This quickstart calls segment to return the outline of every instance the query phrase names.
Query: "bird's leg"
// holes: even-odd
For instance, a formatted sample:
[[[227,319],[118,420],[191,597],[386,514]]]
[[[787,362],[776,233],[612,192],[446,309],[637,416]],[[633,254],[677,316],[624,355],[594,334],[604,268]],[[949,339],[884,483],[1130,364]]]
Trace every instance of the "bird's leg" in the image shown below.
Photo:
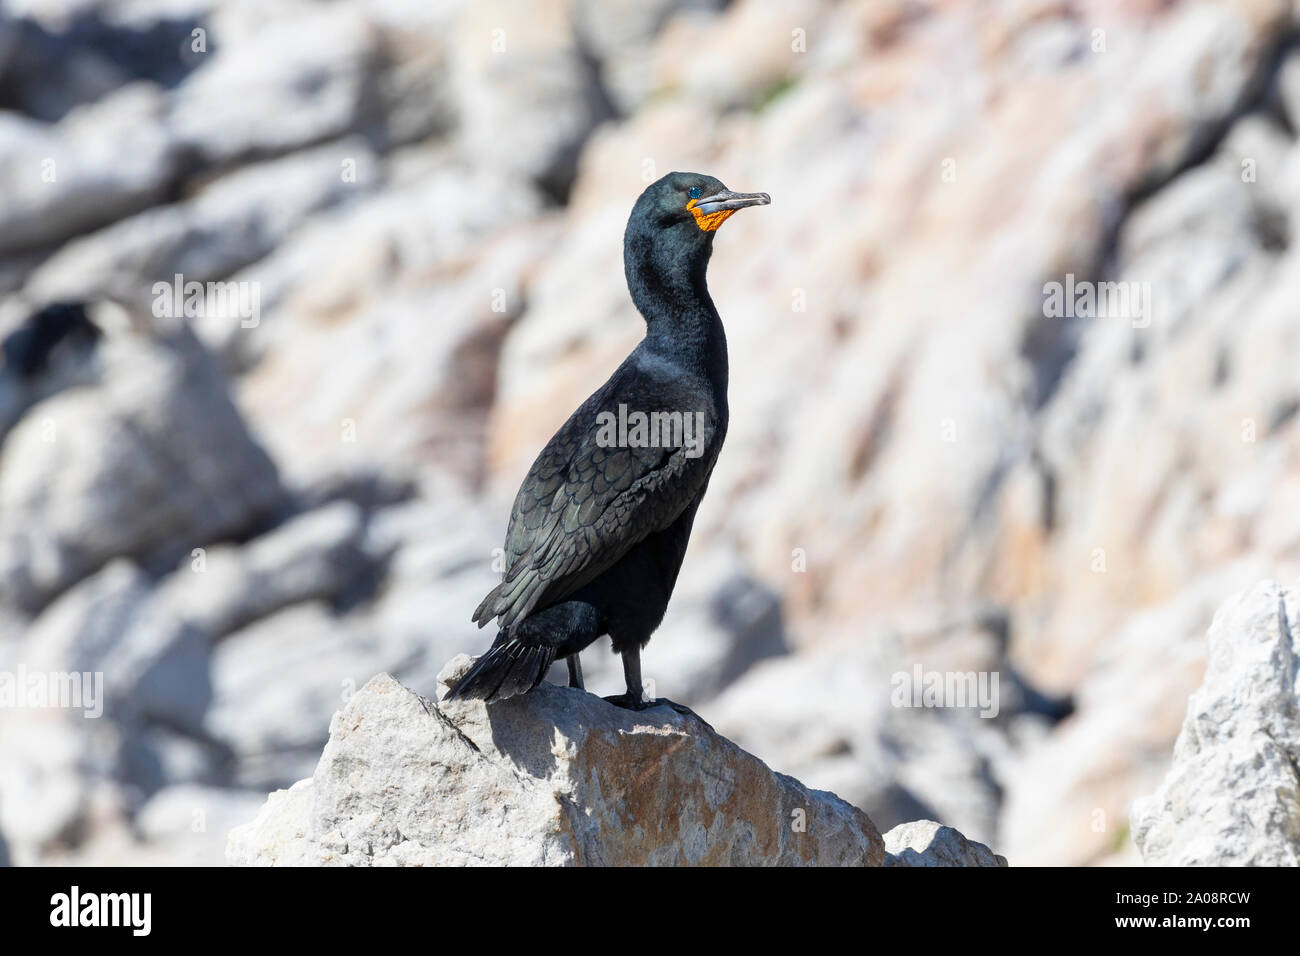
[[[637,709],[647,706],[649,702],[645,696],[640,663],[640,648],[635,646],[630,650],[622,653],[622,658],[626,687],[626,694],[631,706]]]
[[[569,687],[585,691],[579,654],[578,652],[574,652],[567,659],[569,674]]]
[[[652,705],[651,701],[647,700],[644,694],[639,655],[641,650],[637,645],[621,653],[627,690],[624,694],[609,696],[603,699],[620,707],[636,710],[643,710]]]
[[[622,653],[625,679],[627,691],[623,694],[603,698],[617,706],[638,711],[665,705],[679,713],[694,717],[712,730],[712,727],[691,709],[665,698],[650,699],[645,696],[640,664],[640,648],[635,646],[630,650]]]

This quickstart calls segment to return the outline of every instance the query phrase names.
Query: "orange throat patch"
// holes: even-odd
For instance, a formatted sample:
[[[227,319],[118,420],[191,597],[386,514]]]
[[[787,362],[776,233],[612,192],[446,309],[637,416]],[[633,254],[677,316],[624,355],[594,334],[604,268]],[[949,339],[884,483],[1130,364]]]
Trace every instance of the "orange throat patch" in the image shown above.
[[[732,209],[722,210],[706,214],[696,207],[698,200],[691,199],[686,206],[694,216],[698,227],[703,231],[709,232],[716,231],[736,210]]]

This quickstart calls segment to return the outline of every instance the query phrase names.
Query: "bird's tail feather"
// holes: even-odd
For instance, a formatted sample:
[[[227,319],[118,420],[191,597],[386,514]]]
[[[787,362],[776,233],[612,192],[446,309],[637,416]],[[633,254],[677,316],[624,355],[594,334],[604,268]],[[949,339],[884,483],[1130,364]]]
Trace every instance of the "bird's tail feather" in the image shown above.
[[[555,648],[545,645],[525,644],[514,638],[503,639],[499,634],[497,641],[489,651],[477,659],[473,666],[449,689],[443,700],[476,699],[487,701],[503,699],[530,691],[542,681],[555,659]]]

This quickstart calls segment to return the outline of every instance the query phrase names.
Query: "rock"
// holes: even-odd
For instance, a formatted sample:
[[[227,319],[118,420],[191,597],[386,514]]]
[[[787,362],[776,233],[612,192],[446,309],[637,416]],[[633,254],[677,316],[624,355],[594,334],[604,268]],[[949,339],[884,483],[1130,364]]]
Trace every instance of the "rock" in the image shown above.
[[[375,183],[373,154],[364,141],[352,137],[263,163],[245,166],[212,182],[184,201],[148,209],[67,243],[33,272],[24,291],[33,298],[92,298],[108,295],[145,310],[164,308],[177,274],[183,282],[220,280],[264,256],[313,215],[365,193]],[[260,323],[260,310],[205,318],[246,329]],[[356,179],[347,178],[348,163],[355,164]],[[160,281],[170,288],[161,294],[154,289]]]
[[[720,106],[757,106],[789,76],[801,70],[809,44],[808,35],[818,36],[820,23],[828,5],[820,0],[800,0],[778,4],[760,0],[748,0],[732,4],[715,20],[697,14],[684,15],[670,22],[655,53],[654,84],[661,88],[680,88],[686,96]],[[700,55],[700,49],[728,49],[729,55],[724,59]],[[803,49],[797,48],[800,34],[803,38]]]
[[[148,844],[147,852],[155,857],[164,856],[175,864],[217,866],[222,865],[227,834],[231,828],[258,811],[264,800],[252,792],[192,785],[180,785],[167,788],[157,793],[142,807],[135,820],[139,832]]]
[[[156,585],[132,563],[118,559],[63,593],[33,622],[24,645],[28,662],[46,672],[101,672],[106,675],[108,716],[115,721],[152,721],[202,737],[204,717],[212,697],[208,660],[212,645],[227,634],[292,604],[339,597],[362,576],[367,561],[359,549],[362,526],[359,511],[348,502],[336,502],[289,522],[243,547],[220,546],[187,560],[183,567]]]
[[[205,720],[206,733],[229,748],[236,758],[232,780],[238,786],[261,790],[284,786],[312,769],[326,735],[325,728],[330,716],[372,669],[383,650],[365,639],[352,622],[337,618],[321,601],[293,605],[227,635],[214,649],[210,672],[214,700]],[[282,680],[286,672],[295,675],[291,683]]]
[[[115,308],[111,303],[83,304],[57,303],[34,311],[19,304],[0,312],[0,442],[24,413],[36,402],[71,387],[95,384],[94,358],[106,317],[110,320]]]
[[[1208,667],[1203,685],[1190,697],[1185,721],[1174,748],[1172,768],[1155,793],[1133,804],[1132,834],[1146,864],[1164,866],[1300,866],[1300,694],[1296,685],[1300,647],[1293,629],[1300,613],[1300,592],[1267,580],[1229,599],[1218,611],[1208,633]]]
[[[458,135],[466,155],[481,158],[490,166],[536,182],[555,197],[565,196],[575,174],[580,148],[591,130],[614,111],[598,81],[598,66],[573,30],[571,4],[564,0],[540,0],[531,4],[497,0],[467,5],[459,19],[451,49],[451,76],[457,109]]]
[[[119,790],[109,782],[120,751],[120,737],[110,720],[84,719],[80,711],[42,708],[0,709],[0,827],[15,865],[35,865],[51,853],[75,844],[96,820],[106,816],[121,803]]]
[[[380,30],[381,70],[374,83],[377,103],[368,104],[365,117],[369,128],[381,127],[378,137],[390,148],[434,137],[454,136],[456,121],[454,97],[448,80],[450,43],[455,31],[455,21],[462,8],[461,0],[432,4],[417,0],[393,0],[381,5],[363,4],[366,17]]]
[[[255,157],[276,155],[343,135],[360,128],[378,67],[380,37],[359,8],[346,5],[323,7],[294,4],[293,15],[247,17],[241,12],[220,16],[211,32],[212,48],[204,62],[175,92],[170,121],[180,142],[197,153],[204,163],[220,166]]]
[[[214,641],[246,625],[293,604],[311,601],[343,601],[353,588],[363,585],[372,559],[361,550],[366,521],[360,508],[348,501],[336,501],[296,516],[243,545],[220,544],[188,556],[177,571],[160,581],[151,599],[176,617],[185,619]]]
[[[488,171],[432,169],[415,186],[394,188],[377,201],[363,203],[331,220],[284,249],[285,256],[249,269],[249,277],[286,270],[296,271],[301,290],[261,329],[203,330],[238,365],[263,352],[267,356],[242,379],[241,401],[264,424],[263,435],[275,459],[286,463],[289,486],[302,487],[341,477],[381,474],[409,479],[436,466],[474,482],[481,468],[483,427],[495,389],[496,357],[502,338],[525,301],[524,279],[531,264],[551,247],[554,224],[520,228],[481,248],[478,260],[467,260],[468,253],[494,230],[534,215],[540,203],[535,190]],[[347,374],[321,378],[319,369],[333,361],[341,347],[351,355]],[[400,261],[419,276],[397,281],[391,270]],[[493,195],[493,203],[476,202],[480,195]]]
[[[106,336],[97,348],[99,375],[95,386],[67,390],[36,404],[6,436],[0,454],[0,602],[33,611],[114,557],[157,558],[170,554],[172,562],[192,548],[251,530],[278,506],[281,492],[274,465],[249,435],[212,360],[182,324],[148,331],[124,330]]]
[[[17,20],[7,11],[0,11],[0,78],[9,79],[7,75],[11,68],[14,53],[18,45],[18,40],[21,28]]]
[[[383,674],[371,680],[331,722],[331,736],[313,777],[271,797],[253,823],[233,830],[226,856],[231,863],[344,865],[441,864],[536,865],[720,864],[725,865],[881,865],[884,853],[879,835],[865,814],[828,793],[808,790],[792,778],[777,774],[694,718],[661,708],[638,714],[618,709],[584,692],[545,685],[525,697],[487,708],[478,701],[444,706],[418,696]],[[463,654],[444,669],[440,690],[471,663]]]
[[[574,30],[584,48],[600,65],[600,81],[614,106],[623,114],[633,113],[653,92],[654,39],[671,18],[684,12],[695,25],[723,5],[721,0],[580,0],[573,6]]]
[[[25,643],[26,661],[33,670],[45,673],[103,674],[104,686],[103,712],[113,721],[124,722],[152,719],[197,732],[212,694],[208,685],[208,635],[179,616],[163,613],[151,604],[150,579],[133,563],[120,558],[61,594],[34,622]]]
[[[1300,130],[1300,53],[1292,51],[1286,56],[1278,72],[1276,81],[1277,91],[1287,120],[1293,130]]]
[[[1040,733],[1020,737],[1014,757],[999,769],[1003,793],[996,844],[1020,866],[1051,865],[1064,859],[1092,865],[1131,853],[1127,823],[1133,799],[1156,788],[1167,769],[1167,757],[1186,712],[1186,701],[1203,679],[1205,668],[1204,631],[1222,595],[1241,589],[1267,571],[1262,563],[1239,563],[1191,583],[1175,598],[1134,615],[1114,633],[1104,636],[1095,660],[1072,694],[1076,713]]]
[[[477,531],[471,506],[445,496],[437,505],[420,499],[376,510],[366,523],[360,548],[363,562],[346,589],[335,594],[297,592],[300,597],[223,635],[214,648],[211,665],[213,705],[206,719],[204,737],[221,742],[235,757],[231,780],[240,785],[265,790],[284,786],[311,772],[326,741],[329,718],[374,672],[391,671],[414,686],[433,687],[442,664],[459,650],[475,647],[481,635],[467,613],[498,580],[491,570],[492,552],[485,532]],[[182,570],[175,575],[189,582],[167,603],[177,609],[191,608],[191,620],[222,622],[221,607],[194,595],[202,577]],[[327,582],[330,575],[321,571],[314,582],[307,573],[323,559],[308,552],[281,570],[266,562],[259,565],[266,584],[282,579],[310,584]],[[259,574],[255,557],[263,545],[260,537],[235,554],[224,556],[219,564],[254,562],[251,571]],[[336,518],[352,505],[336,501],[311,520],[318,530],[326,530],[325,512]],[[220,580],[213,586],[225,594],[238,589],[240,579]],[[237,609],[263,591],[252,586],[246,596],[229,606]],[[382,582],[380,592],[370,595],[358,587]],[[352,555],[351,539],[341,553]],[[346,573],[347,563],[334,569]]]
[[[354,615],[358,627],[369,637],[376,652],[370,669],[354,676],[361,679],[380,670],[388,670],[412,687],[434,687],[443,664],[458,653],[484,647],[486,630],[477,628],[468,613],[501,579],[493,567],[500,530],[472,501],[445,493],[436,504],[423,499],[378,510],[367,527],[366,550],[386,567],[383,587],[373,602]]]
[[[165,130],[163,99],[157,90],[146,85],[131,85],[94,104],[77,109],[56,127],[0,110],[0,255],[48,245],[143,209],[161,199],[177,172],[179,151]]]
[[[232,829],[229,835],[225,855],[227,863],[238,866],[299,866],[344,865],[343,861],[332,855],[325,856],[308,835],[313,813],[314,794],[313,780],[309,778],[294,783],[289,788],[272,792],[251,822]]]
[[[232,754],[220,743],[155,721],[124,726],[122,743],[114,776],[141,800],[171,786],[197,785],[224,788],[230,785]]]
[[[853,642],[837,643],[759,662],[706,707],[717,729],[770,764],[785,768],[811,786],[834,790],[888,827],[924,816],[942,817],[978,839],[992,841],[996,835],[999,783],[991,763],[1007,749],[992,720],[980,719],[972,709],[897,707],[893,701],[893,680],[900,671],[910,675],[911,663],[895,656],[896,635],[874,631]],[[985,671],[992,669],[991,662],[975,659],[958,670]],[[653,642],[644,657],[653,657]]]
[[[896,826],[884,835],[886,854],[885,866],[925,867],[977,866],[982,867],[1009,866],[1006,858],[995,854],[985,845],[967,839],[955,829],[927,820],[922,820]]]
[[[135,4],[93,0],[68,4],[23,3],[17,15],[0,15],[0,80],[5,90],[4,107],[44,121],[57,121],[78,105],[100,101],[133,80],[168,88],[180,83],[196,59],[190,56],[193,33],[212,5],[205,0]]]

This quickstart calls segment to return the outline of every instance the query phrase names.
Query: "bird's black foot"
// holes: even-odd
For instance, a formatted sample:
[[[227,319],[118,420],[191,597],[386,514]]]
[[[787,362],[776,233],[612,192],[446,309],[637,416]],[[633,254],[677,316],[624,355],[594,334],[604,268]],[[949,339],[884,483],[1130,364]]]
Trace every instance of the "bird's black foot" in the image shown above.
[[[695,718],[711,730],[712,726],[689,707],[675,702],[667,698],[648,698],[643,695],[634,698],[630,693],[626,693],[603,697],[604,700],[616,706],[640,712],[657,707],[666,706],[678,713]]]
[[[635,696],[626,692],[621,694],[602,697],[604,700],[618,707],[637,711],[641,711],[655,706],[656,701],[642,696]]]

